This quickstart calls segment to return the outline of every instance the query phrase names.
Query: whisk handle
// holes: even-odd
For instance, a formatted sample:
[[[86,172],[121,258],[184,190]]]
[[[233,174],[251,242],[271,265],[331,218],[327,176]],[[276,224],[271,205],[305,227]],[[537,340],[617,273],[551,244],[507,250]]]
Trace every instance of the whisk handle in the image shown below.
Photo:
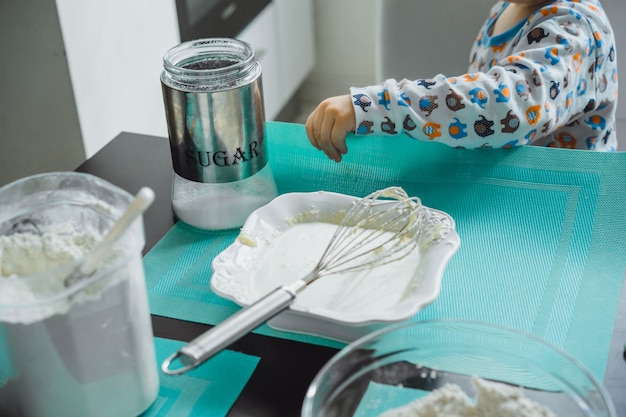
[[[197,337],[173,354],[163,362],[161,368],[164,373],[170,375],[181,374],[193,369],[254,329],[290,306],[300,290],[306,286],[306,281],[300,280],[288,285],[282,286],[272,291],[254,303],[240,310],[216,326]],[[175,361],[181,366],[172,368]]]

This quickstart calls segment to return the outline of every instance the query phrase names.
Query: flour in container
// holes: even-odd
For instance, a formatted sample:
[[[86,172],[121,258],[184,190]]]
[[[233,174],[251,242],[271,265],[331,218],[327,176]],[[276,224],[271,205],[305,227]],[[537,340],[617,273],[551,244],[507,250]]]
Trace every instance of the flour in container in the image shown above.
[[[91,230],[77,231],[68,224],[47,226],[41,234],[31,233],[16,233],[9,235],[0,236],[0,276],[5,278],[12,276],[25,276],[44,271],[49,271],[67,262],[80,258],[90,251],[100,239],[100,235]]]
[[[401,407],[384,412],[378,417],[557,417],[551,410],[535,402],[524,396],[524,392],[522,388],[485,380],[474,376],[472,382],[476,390],[476,397],[475,402],[456,384],[447,383],[440,388],[434,390],[426,396]]]
[[[112,282],[104,282],[93,285],[70,297],[63,297],[51,302],[57,296],[67,292],[66,278],[77,269],[77,264],[73,262],[87,255],[103,237],[93,228],[84,228],[77,230],[70,222],[39,226],[38,233],[23,232],[0,236],[0,306],[22,306],[18,308],[0,308],[0,322],[19,322],[27,324],[44,319],[55,314],[63,314],[71,308],[71,304],[85,301],[90,298],[97,298],[104,285],[112,285]],[[112,250],[106,253],[101,266],[113,261],[122,254]]]

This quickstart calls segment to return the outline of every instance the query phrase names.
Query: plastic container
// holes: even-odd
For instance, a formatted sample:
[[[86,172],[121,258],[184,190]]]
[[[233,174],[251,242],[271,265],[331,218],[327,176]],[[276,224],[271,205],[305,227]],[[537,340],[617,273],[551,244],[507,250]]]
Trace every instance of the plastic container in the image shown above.
[[[211,38],[185,42],[167,51],[163,59],[164,68],[161,79],[174,174],[172,194],[172,208],[177,218],[194,227],[217,230],[240,227],[251,212],[272,200],[277,194],[275,182],[268,163],[261,69],[251,46],[239,40],[226,38]]]
[[[0,188],[0,408],[2,416],[37,417],[111,417],[137,416],[149,407],[158,393],[159,383],[141,252],[145,242],[142,218],[137,219],[112,246],[105,261],[93,272],[74,281],[68,280],[85,258],[89,248],[104,235],[133,198],[130,194],[94,176],[77,173],[49,173],[26,178]]]

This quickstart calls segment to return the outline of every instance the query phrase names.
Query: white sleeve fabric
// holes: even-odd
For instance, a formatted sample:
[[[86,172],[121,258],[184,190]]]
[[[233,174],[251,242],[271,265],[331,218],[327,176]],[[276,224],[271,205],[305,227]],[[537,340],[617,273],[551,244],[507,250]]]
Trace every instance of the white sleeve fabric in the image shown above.
[[[616,151],[615,118],[617,99],[617,68],[614,36],[609,23],[597,0],[581,0],[580,2],[556,1],[550,3],[510,30],[498,36],[489,36],[489,29],[505,6],[502,2],[495,6],[472,47],[469,73],[451,77],[439,74],[430,79],[410,80],[387,80],[379,85],[351,89],[358,135],[379,134],[404,134],[419,140],[440,142],[453,147],[472,148],[500,148],[531,144],[535,145],[609,151]]]

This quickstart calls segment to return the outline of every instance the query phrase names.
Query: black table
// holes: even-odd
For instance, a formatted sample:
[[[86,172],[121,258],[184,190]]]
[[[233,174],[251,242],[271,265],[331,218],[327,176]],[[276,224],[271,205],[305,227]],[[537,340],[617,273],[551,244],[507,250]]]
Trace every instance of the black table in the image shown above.
[[[251,333],[231,345],[230,349],[262,358],[249,381],[230,411],[229,416],[279,417],[298,416],[307,387],[321,367],[336,353],[336,349],[265,336]],[[151,249],[172,226],[175,222],[171,208],[172,167],[168,140],[164,138],[128,133],[121,133],[95,155],[78,167],[77,171],[89,173],[100,177],[134,194],[143,186],[151,187],[156,193],[155,202],[144,215],[146,238],[144,254]],[[604,383],[615,404],[618,416],[626,416],[626,354],[624,350],[626,341],[626,284],[622,292],[608,360]],[[189,341],[212,326],[158,316],[152,316],[154,336],[183,341]]]

